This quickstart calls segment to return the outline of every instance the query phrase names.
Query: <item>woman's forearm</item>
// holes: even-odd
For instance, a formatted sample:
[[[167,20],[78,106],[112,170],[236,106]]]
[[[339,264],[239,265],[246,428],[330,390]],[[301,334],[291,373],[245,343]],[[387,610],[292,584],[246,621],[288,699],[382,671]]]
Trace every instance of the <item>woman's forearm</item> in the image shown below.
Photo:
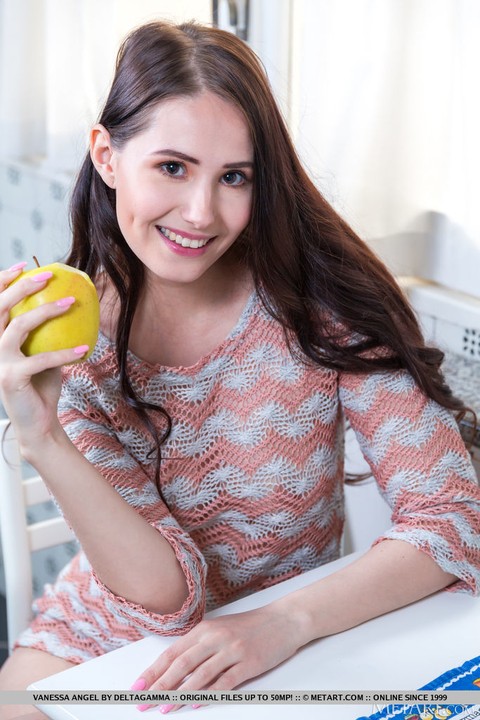
[[[338,633],[393,610],[414,602],[452,584],[458,578],[444,572],[430,557],[407,542],[396,540],[385,540],[372,548],[364,555],[340,570],[306,587],[292,593],[272,603],[272,609],[295,616],[301,642],[301,646],[315,639]]]
[[[71,442],[62,430],[42,448],[42,452],[31,455],[27,458],[41,475],[58,502],[66,519],[73,529],[83,549],[98,577],[112,592],[142,606],[148,610],[162,614],[172,613],[179,610],[187,596],[187,586],[185,576],[171,546],[165,538],[128,504],[92,464],[87,461]]]

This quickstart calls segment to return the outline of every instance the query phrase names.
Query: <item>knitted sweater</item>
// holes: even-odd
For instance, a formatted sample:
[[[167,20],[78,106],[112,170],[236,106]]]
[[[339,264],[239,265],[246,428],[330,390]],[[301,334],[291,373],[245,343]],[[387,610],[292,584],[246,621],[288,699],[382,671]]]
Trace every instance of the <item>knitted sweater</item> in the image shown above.
[[[454,588],[476,592],[480,586],[480,493],[470,459],[452,415],[422,394],[406,371],[367,374],[341,373],[295,359],[287,348],[282,327],[268,315],[254,293],[233,331],[220,346],[193,366],[173,368],[151,365],[129,354],[129,367],[133,384],[143,398],[164,406],[173,420],[173,431],[162,449],[161,500],[154,484],[155,462],[151,455],[152,439],[119,393],[114,345],[102,334],[89,361],[66,367],[59,411],[64,428],[77,447],[131,505],[170,542],[186,575],[189,592],[181,610],[168,615],[158,615],[113,594],[95,574],[81,551],[35,603],[36,617],[17,645],[35,647],[78,663],[150,634],[182,634],[199,621],[204,611],[338,558],[344,521],[343,492],[344,417],[352,425],[380,489],[392,509],[392,528],[376,542],[389,538],[405,540],[429,555],[445,570],[460,578]],[[161,423],[154,412],[151,420]]]

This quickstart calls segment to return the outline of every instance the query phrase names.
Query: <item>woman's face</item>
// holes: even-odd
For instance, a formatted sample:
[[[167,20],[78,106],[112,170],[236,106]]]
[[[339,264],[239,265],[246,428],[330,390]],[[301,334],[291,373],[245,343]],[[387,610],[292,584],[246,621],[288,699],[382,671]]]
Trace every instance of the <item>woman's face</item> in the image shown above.
[[[206,93],[164,100],[154,109],[148,128],[131,139],[119,150],[112,148],[110,160],[112,185],[115,189],[118,223],[128,245],[155,277],[170,283],[191,283],[222,268],[222,259],[249,222],[252,203],[253,165],[253,148],[247,124],[239,109],[212,93]]]

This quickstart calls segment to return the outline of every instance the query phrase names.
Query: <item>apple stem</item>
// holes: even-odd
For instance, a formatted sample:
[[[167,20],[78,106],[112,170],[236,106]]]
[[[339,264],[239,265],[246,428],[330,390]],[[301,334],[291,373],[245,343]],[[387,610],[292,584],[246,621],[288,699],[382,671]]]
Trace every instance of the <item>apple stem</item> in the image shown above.
[[[38,268],[40,267],[40,265],[36,256],[33,256],[33,259],[35,263]]]

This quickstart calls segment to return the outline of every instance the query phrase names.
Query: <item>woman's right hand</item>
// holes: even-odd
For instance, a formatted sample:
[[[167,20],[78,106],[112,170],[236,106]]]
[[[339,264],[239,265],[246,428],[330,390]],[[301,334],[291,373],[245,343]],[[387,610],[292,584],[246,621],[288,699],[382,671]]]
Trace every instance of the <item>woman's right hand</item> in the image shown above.
[[[28,448],[41,447],[46,436],[60,432],[60,427],[57,417],[57,406],[61,388],[61,366],[78,359],[88,351],[84,348],[74,348],[39,354],[27,357],[22,352],[21,347],[32,330],[47,320],[63,314],[75,300],[67,299],[46,303],[19,316],[10,321],[10,310],[22,299],[45,288],[53,273],[42,273],[20,279],[12,285],[11,283],[22,273],[25,264],[21,263],[11,268],[0,272],[0,399],[14,427],[22,452]]]

